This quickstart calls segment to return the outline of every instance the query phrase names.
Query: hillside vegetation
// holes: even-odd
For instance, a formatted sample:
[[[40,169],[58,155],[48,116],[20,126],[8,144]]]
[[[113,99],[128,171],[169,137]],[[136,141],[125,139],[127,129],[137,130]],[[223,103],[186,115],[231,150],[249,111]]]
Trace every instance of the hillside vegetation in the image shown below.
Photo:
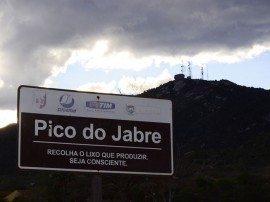
[[[103,175],[103,199],[109,201],[199,201],[215,202],[240,201],[270,201],[270,90],[244,87],[225,80],[217,81],[210,81],[186,79],[179,79],[162,85],[155,89],[149,90],[138,96],[142,97],[171,99],[173,104],[174,154],[175,174],[170,177],[162,177],[127,175]],[[92,174],[52,172],[24,171],[17,170],[17,125],[14,124],[0,130],[0,198],[3,198],[12,191],[18,190],[23,194],[15,201],[89,201],[91,197],[91,184]]]

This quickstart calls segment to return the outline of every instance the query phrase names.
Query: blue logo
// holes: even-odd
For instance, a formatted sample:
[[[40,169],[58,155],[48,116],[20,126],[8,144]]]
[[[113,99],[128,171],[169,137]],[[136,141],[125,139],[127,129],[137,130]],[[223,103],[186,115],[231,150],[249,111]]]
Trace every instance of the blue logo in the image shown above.
[[[59,100],[60,104],[65,108],[71,108],[74,104],[75,102],[73,97],[67,94],[65,94],[61,96]]]
[[[59,100],[60,105],[64,108],[61,108],[61,107],[56,110],[63,112],[67,112],[76,113],[76,109],[72,108],[73,107],[75,102],[74,98],[70,95],[69,94],[65,94],[61,96]]]
[[[97,110],[114,110],[115,108],[115,103],[102,101],[87,101],[86,103],[86,107],[90,109]]]

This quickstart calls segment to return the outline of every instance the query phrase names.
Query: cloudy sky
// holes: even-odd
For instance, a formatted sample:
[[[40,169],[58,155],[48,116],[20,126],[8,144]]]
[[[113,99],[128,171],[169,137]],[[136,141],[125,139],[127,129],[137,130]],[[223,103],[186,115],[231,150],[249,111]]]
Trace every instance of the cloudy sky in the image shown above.
[[[0,0],[0,128],[11,122],[16,122],[17,89],[20,84],[97,92],[130,94],[134,94],[172,80],[174,75],[181,72],[181,63],[186,67],[190,61],[192,69],[192,78],[200,78],[200,68],[204,67],[204,79],[213,80],[228,79],[240,85],[270,89],[270,0],[148,0],[27,0]]]

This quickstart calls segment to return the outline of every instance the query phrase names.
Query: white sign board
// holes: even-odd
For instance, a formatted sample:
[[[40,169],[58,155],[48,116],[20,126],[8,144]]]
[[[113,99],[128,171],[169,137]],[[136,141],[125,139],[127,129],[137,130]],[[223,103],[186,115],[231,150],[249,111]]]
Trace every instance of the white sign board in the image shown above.
[[[20,86],[18,90],[18,113],[19,127],[18,164],[19,168],[28,169],[71,171],[113,173],[148,174],[157,175],[173,175],[173,168],[172,105],[170,100],[142,98],[137,97],[83,92],[66,90],[44,88],[29,86]]]

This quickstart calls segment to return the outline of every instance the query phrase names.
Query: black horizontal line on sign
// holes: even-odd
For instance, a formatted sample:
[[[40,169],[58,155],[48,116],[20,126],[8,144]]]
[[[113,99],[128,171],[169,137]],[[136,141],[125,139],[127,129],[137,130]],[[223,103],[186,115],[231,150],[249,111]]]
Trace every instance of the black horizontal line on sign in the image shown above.
[[[137,149],[148,150],[162,150],[162,148],[146,147],[138,147],[122,146],[109,145],[105,145],[89,144],[74,143],[62,142],[58,142],[42,141],[32,141],[35,143],[47,144],[51,144],[68,145],[72,145],[87,146],[102,147],[106,147],[123,148]]]

